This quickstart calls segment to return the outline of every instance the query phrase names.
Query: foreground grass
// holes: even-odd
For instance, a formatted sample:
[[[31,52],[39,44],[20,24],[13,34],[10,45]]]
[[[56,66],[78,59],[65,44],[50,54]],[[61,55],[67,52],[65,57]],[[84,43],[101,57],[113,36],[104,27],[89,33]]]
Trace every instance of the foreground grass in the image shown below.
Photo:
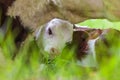
[[[113,44],[118,44],[118,47],[114,46],[108,50],[113,51],[115,55],[111,58],[110,59],[106,59],[106,63],[101,63],[101,66],[96,69],[95,68],[81,67],[76,61],[75,55],[73,51],[74,50],[64,49],[60,56],[56,57],[54,60],[50,60],[46,58],[43,58],[42,52],[41,54],[39,50],[39,49],[34,41],[32,37],[30,37],[20,49],[21,50],[17,50],[17,56],[13,59],[14,52],[16,49],[16,47],[14,41],[14,35],[9,29],[6,37],[4,37],[0,36],[0,59],[0,80],[120,80],[119,78],[120,72],[120,60],[119,56],[120,50],[120,42],[115,43]],[[120,27],[119,22],[112,22],[105,20],[88,20],[88,21],[81,23],[78,25],[90,26],[96,28],[115,28],[119,30],[120,30],[119,25]],[[11,26],[9,19],[7,25],[10,26]]]

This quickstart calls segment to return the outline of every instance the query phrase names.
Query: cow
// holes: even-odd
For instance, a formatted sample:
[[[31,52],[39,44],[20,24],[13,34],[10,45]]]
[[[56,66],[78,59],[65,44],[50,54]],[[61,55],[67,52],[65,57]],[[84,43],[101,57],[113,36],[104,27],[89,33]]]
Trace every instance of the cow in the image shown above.
[[[120,20],[120,12],[119,5],[120,1],[118,0],[112,1],[114,0],[30,0],[32,1],[26,0],[0,0],[0,3],[6,15],[7,14],[8,16],[15,17],[13,18],[19,17],[20,21],[24,27],[33,30],[34,32],[36,28],[40,25],[42,25],[48,22],[49,21],[54,18],[58,18],[62,19],[67,20],[74,24],[85,20],[87,19],[100,18],[106,18],[110,20]]]

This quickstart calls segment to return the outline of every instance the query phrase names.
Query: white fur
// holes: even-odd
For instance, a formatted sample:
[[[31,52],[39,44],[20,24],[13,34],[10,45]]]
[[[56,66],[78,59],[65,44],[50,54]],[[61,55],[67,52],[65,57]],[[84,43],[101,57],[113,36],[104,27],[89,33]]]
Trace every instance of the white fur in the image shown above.
[[[72,41],[73,29],[73,25],[67,21],[55,18],[56,19],[53,19],[45,25],[39,29],[37,33],[36,32],[36,37],[38,45],[40,46],[42,45],[44,51],[45,51],[51,54],[56,54],[60,53],[65,46],[66,43]],[[52,35],[49,35],[48,32],[49,27],[52,31]],[[54,53],[52,53],[51,50],[53,48],[57,51]]]

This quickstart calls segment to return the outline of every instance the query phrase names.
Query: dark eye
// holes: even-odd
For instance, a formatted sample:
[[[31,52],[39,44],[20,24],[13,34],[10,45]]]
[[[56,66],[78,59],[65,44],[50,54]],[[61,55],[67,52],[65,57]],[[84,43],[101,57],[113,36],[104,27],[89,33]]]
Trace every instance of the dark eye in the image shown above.
[[[48,34],[51,35],[53,34],[51,28],[48,29]]]

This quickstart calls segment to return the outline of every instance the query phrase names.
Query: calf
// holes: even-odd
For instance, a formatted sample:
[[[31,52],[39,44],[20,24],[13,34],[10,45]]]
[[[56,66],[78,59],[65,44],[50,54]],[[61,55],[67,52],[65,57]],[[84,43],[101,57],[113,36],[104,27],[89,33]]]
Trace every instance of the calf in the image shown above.
[[[77,27],[70,23],[70,22],[63,20],[55,18],[56,19],[53,19],[44,25],[37,29],[34,35],[35,35],[35,39],[41,51],[45,52],[43,53],[47,52],[51,59],[52,58],[53,58],[61,53],[64,47],[67,46],[68,46],[70,50],[71,48],[75,47],[75,54],[78,60],[78,64],[83,65],[81,66],[93,67],[97,67],[98,63],[97,61],[100,61],[101,58],[98,57],[103,56],[101,53],[103,50],[101,51],[97,51],[100,49],[99,45],[102,45],[101,43],[102,41],[104,46],[109,47],[105,49],[106,51],[105,55],[106,54],[109,54],[109,50],[108,49],[112,46],[110,42],[108,41],[110,40],[114,41],[113,37],[108,39],[111,35],[114,36],[118,35],[118,38],[120,38],[119,33],[120,35],[120,32],[114,29],[107,29],[103,30],[99,29],[94,29],[81,27]],[[69,45],[65,45],[68,43],[69,43]],[[118,41],[120,40],[118,39],[117,39]]]

